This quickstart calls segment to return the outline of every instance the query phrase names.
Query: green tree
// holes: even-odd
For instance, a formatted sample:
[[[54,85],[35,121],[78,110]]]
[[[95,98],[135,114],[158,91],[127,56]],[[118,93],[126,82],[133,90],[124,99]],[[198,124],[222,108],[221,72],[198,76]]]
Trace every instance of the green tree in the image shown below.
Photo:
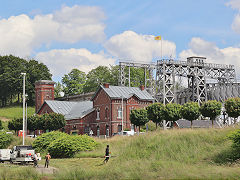
[[[61,92],[63,92],[63,87],[61,83],[59,82],[58,81],[55,85],[54,90],[54,97],[56,98],[61,97]]]
[[[28,116],[27,122],[27,126],[28,130],[33,131],[34,131],[34,133],[34,138],[36,134],[35,134],[36,132],[35,131],[38,130],[43,130],[43,125],[40,125],[41,122],[40,115],[33,115],[29,117]]]
[[[12,135],[8,134],[7,135],[5,131],[0,131],[0,149],[4,149],[8,147],[12,141],[13,139]]]
[[[166,105],[165,106],[164,112],[164,116],[167,122],[168,121],[175,121],[179,120],[182,116],[181,114],[181,110],[182,106],[179,104],[174,103],[170,103]]]
[[[15,118],[13,119],[8,122],[8,126],[9,130],[14,130],[15,131],[15,135],[17,131],[22,130],[23,126],[23,119],[21,118]]]
[[[40,63],[37,61],[33,59],[27,61],[26,66],[26,92],[28,95],[28,102],[30,105],[34,105],[35,93],[35,82],[39,80],[51,80],[52,75],[50,72],[50,71],[47,66],[42,63]],[[22,92],[22,89],[20,89],[20,92]]]
[[[238,97],[234,97],[236,98],[230,98],[225,101],[224,106],[229,117],[231,117],[235,119],[235,122],[233,123],[236,123],[236,117],[237,119],[240,115],[240,98]]]
[[[191,129],[193,126],[192,121],[197,119],[201,114],[200,112],[200,108],[197,102],[187,102],[189,103],[184,103],[186,104],[182,105],[181,112],[183,118],[187,120],[191,121]]]
[[[83,72],[77,69],[72,69],[72,71],[64,76],[62,79],[63,87],[63,92],[68,95],[72,95],[79,94],[83,93],[83,89],[84,85],[86,82],[86,74]]]
[[[200,105],[200,110],[201,114],[205,117],[209,117],[212,122],[212,127],[214,126],[213,122],[217,116],[219,116],[221,113],[222,103],[215,100],[210,100],[206,102],[203,102],[201,106]]]
[[[147,116],[147,110],[143,109],[133,109],[135,110],[131,110],[130,117],[130,119],[131,123],[135,125],[135,126],[139,126],[139,133],[140,131],[140,126],[142,126],[146,124],[149,120]]]
[[[83,88],[85,93],[90,92],[95,92],[99,86],[100,85],[102,85],[104,83],[111,83],[113,80],[113,75],[111,73],[109,68],[105,66],[99,66],[96,68],[91,70],[87,75],[87,80]]]
[[[165,106],[161,103],[156,103],[149,105],[147,108],[148,119],[153,121],[156,125],[156,129],[157,127],[157,126],[160,122],[164,120],[165,116],[164,118],[164,112]]]
[[[51,74],[49,73],[49,69],[42,63],[38,63],[38,62],[34,60],[30,60],[28,61],[24,59],[10,55],[8,56],[0,56],[0,99],[3,107],[4,106],[9,102],[12,103],[14,98],[17,96],[18,98],[18,103],[20,100],[20,95],[22,94],[23,78],[21,74],[21,72],[25,72],[26,74],[26,92],[28,95],[28,100],[29,104],[33,105],[33,103],[35,92],[35,87],[34,83],[38,80],[43,79],[51,80]]]
[[[62,128],[66,125],[66,121],[63,115],[62,114],[54,113],[50,113],[48,116],[48,117],[45,122],[45,129],[49,129],[50,131],[54,130],[58,130]]]

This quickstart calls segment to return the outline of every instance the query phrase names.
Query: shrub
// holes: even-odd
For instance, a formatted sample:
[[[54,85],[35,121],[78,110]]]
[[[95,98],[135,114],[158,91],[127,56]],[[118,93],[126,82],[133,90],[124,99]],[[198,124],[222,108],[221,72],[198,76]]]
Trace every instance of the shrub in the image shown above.
[[[0,149],[3,149],[8,147],[13,139],[12,135],[8,134],[7,135],[5,131],[0,131]]]
[[[68,134],[57,131],[53,131],[51,132],[42,134],[42,135],[37,137],[35,141],[33,143],[33,149],[34,147],[37,151],[42,152],[40,151],[45,151],[50,144],[51,143],[55,140],[60,138],[61,137],[65,136],[69,136]]]
[[[69,136],[64,136],[53,141],[48,147],[48,152],[53,156],[51,157],[59,158],[63,158],[72,157],[74,156],[76,152],[83,151],[89,151],[95,149],[95,148],[97,145],[97,144],[94,139],[86,135],[73,136],[67,135]]]
[[[233,142],[233,146],[232,144],[233,148],[234,148],[238,150],[240,150],[240,129],[237,130],[233,132],[229,135],[228,134],[228,138],[232,140]]]

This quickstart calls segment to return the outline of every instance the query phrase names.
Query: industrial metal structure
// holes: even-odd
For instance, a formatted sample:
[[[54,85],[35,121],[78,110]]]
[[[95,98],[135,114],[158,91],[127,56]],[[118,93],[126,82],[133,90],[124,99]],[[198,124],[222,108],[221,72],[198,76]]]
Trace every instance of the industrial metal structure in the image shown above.
[[[226,99],[230,97],[240,97],[240,83],[236,82],[236,77],[235,70],[233,65],[218,64],[210,63],[206,63],[206,57],[190,57],[185,61],[177,61],[172,59],[168,59],[158,60],[157,62],[149,63],[123,62],[119,62],[120,73],[119,80],[119,85],[122,86],[131,85],[131,75],[130,71],[131,67],[138,68],[143,68],[145,73],[145,77],[144,84],[148,92],[154,96],[158,102],[167,103],[173,102],[183,104],[189,101],[194,101],[200,104],[205,101],[210,100],[217,100],[222,102]],[[179,88],[182,82],[176,81],[180,79],[185,79],[187,87],[183,88]]]

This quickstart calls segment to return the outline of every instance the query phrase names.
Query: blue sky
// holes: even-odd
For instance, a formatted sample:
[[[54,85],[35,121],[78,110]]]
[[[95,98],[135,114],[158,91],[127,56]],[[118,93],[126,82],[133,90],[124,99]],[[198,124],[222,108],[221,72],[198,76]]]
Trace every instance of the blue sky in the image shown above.
[[[155,61],[162,56],[166,58],[170,56],[182,60],[189,56],[206,56],[209,62],[220,63],[234,64],[238,70],[240,63],[240,0],[213,0],[209,1],[205,0],[198,1],[188,0],[127,0],[123,1],[117,0],[91,0],[87,1],[79,0],[43,0],[39,1],[25,0],[17,0],[5,1],[1,0],[0,13],[0,55],[11,54],[25,58],[33,58],[47,65],[50,69],[53,75],[53,80],[59,81],[64,74],[69,73],[72,68],[77,68],[86,72],[100,65],[116,64],[119,59],[124,60],[141,61],[148,62]],[[153,38],[157,35],[161,35],[163,39],[161,43]],[[163,50],[161,54],[161,44]]]

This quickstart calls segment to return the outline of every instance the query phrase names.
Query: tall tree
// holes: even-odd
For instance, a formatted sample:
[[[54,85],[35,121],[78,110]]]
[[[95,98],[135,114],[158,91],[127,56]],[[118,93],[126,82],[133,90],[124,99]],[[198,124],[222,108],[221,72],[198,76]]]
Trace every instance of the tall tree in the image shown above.
[[[182,106],[181,111],[182,117],[185,119],[190,121],[191,123],[191,127],[192,129],[193,125],[192,121],[197,119],[201,114],[200,112],[200,108],[197,102],[189,102],[187,103],[186,103]]]
[[[145,125],[148,121],[149,123],[149,120],[147,116],[147,110],[143,109],[133,109],[135,110],[131,110],[130,117],[130,119],[131,123],[135,125],[135,126],[139,126],[139,133],[140,131],[140,126],[141,126]]]
[[[35,82],[39,80],[51,80],[52,75],[50,72],[50,71],[47,66],[42,63],[40,63],[37,61],[32,59],[27,62],[26,67],[27,71],[26,72],[26,92],[28,95],[28,101],[30,105],[32,105],[34,104],[35,94]]]
[[[83,93],[83,88],[86,82],[86,74],[83,72],[77,69],[72,69],[71,72],[65,75],[64,76],[62,79],[63,87],[64,85],[63,91],[65,94],[70,95],[80,94]]]
[[[62,96],[61,92],[62,94],[63,92],[63,87],[61,83],[59,82],[58,81],[55,85],[54,90],[54,97],[57,98]]]
[[[15,132],[15,133],[20,130],[22,130],[23,126],[23,119],[21,118],[16,118],[12,119],[12,120],[8,122],[8,126],[9,130],[14,130]]]
[[[83,88],[85,93],[88,92],[95,92],[98,87],[104,83],[111,83],[113,81],[113,77],[111,73],[109,68],[105,66],[99,66],[96,68],[91,70],[87,75],[87,80]]]
[[[156,127],[157,129],[157,126],[160,122],[164,120],[165,116],[164,118],[164,112],[165,106],[161,103],[156,103],[149,105],[147,108],[148,119],[153,121],[154,123],[155,121]]]
[[[226,112],[230,118],[231,117],[234,118],[234,123],[236,123],[236,119],[240,116],[240,98],[238,97],[234,97],[236,98],[230,98],[225,101],[224,106],[226,110]]]
[[[213,120],[217,119],[215,118],[221,114],[222,103],[215,100],[210,100],[206,102],[203,102],[201,106],[200,105],[200,110],[201,114],[205,117],[209,117],[212,122],[212,128],[214,124]]]

